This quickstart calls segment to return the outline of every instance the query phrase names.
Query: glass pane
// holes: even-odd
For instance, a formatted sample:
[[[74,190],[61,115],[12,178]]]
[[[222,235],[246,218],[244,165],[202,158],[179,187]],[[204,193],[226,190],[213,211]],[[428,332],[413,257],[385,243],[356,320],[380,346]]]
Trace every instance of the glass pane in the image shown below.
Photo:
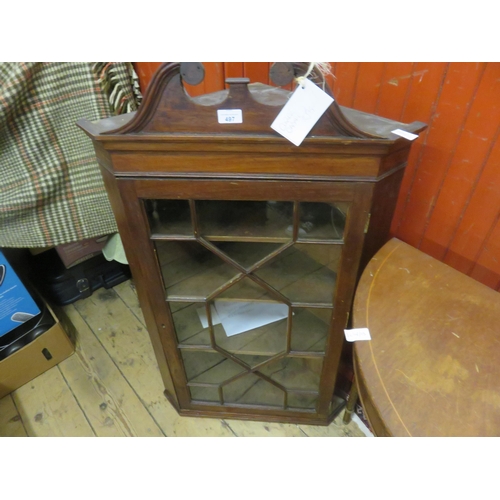
[[[189,388],[193,402],[205,402],[220,403],[219,392],[217,387],[203,387],[191,386]]]
[[[279,243],[245,242],[218,242],[214,244],[230,258],[247,270],[260,261],[264,259],[280,248],[283,245]]]
[[[145,206],[150,228],[152,234],[158,234],[170,236],[193,236],[194,234],[191,221],[191,217],[189,203],[187,200],[145,200]]]
[[[187,349],[181,349],[181,354],[183,359],[185,371],[188,382],[208,384],[219,384],[237,375],[246,371],[244,368],[218,353]]]
[[[236,269],[223,261],[217,256],[197,242],[183,241],[156,241],[155,245],[166,290],[167,299],[172,300],[190,298],[194,300],[202,300],[227,282],[236,277],[239,273]]]
[[[294,308],[293,311],[291,337],[291,351],[321,352],[324,353],[328,336],[331,317],[332,313],[332,309],[298,308]]]
[[[248,277],[244,277],[215,297],[215,300],[230,300],[234,299],[254,301],[275,301],[276,299],[281,297],[280,294],[271,295],[269,291],[258,283]]]
[[[303,391],[319,391],[319,387],[323,358],[308,358],[291,357],[275,360],[258,370],[283,386],[288,390]]]
[[[284,407],[284,392],[268,382],[253,374],[248,374],[223,387],[224,403],[242,404],[247,405],[255,405],[276,406],[282,408]]]
[[[287,403],[289,408],[308,409],[315,409],[316,404],[318,396],[317,394],[306,393],[294,392],[288,392],[288,399]]]
[[[298,303],[304,303],[332,305],[333,301],[336,282],[336,273],[340,260],[342,245],[335,245],[295,244],[264,265],[254,273],[293,302]]]
[[[279,321],[256,328],[228,337],[223,328],[215,329],[215,340],[217,345],[240,358],[244,355],[251,355],[271,357],[275,355],[286,351],[286,336],[288,319],[284,319]]]
[[[312,239],[317,240],[343,240],[343,237],[349,204],[345,203],[337,203],[333,204],[327,203],[304,202],[299,204],[299,223],[298,238],[302,240]]]
[[[220,328],[215,330],[215,337],[217,345],[236,355],[245,354],[256,355],[273,356],[286,350],[286,338],[289,310],[288,305],[276,300],[267,290],[249,278],[245,277],[217,296],[212,303],[217,314],[216,320],[221,322]]]
[[[184,308],[185,307],[188,305],[186,302],[170,302],[169,305],[172,313]]]
[[[196,201],[196,208],[199,226],[201,235],[209,240],[220,241],[243,241],[257,238],[269,242],[283,242],[288,241],[292,238],[293,218],[293,203],[287,202],[241,201]]]
[[[262,356],[258,355],[240,355],[237,357],[247,365],[253,369],[254,368],[267,362],[274,362],[272,361],[268,361],[269,357]]]
[[[205,303],[199,303],[189,304],[185,303],[171,303],[171,311],[174,304],[183,306],[172,313],[176,336],[179,344],[192,345],[202,345],[207,347],[211,346]],[[202,322],[202,317],[204,321]]]

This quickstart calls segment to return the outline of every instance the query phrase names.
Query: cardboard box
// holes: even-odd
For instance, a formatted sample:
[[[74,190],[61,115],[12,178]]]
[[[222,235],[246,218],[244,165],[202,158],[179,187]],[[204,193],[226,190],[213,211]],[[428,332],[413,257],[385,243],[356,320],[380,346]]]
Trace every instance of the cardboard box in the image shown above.
[[[66,268],[69,268],[87,260],[101,253],[108,239],[108,235],[96,238],[92,238],[66,244],[56,246],[55,248]]]
[[[12,392],[30,381],[70,356],[75,350],[74,344],[58,319],[47,304],[48,309],[55,321],[55,325],[34,340],[19,350],[15,352],[0,362],[0,398]]]

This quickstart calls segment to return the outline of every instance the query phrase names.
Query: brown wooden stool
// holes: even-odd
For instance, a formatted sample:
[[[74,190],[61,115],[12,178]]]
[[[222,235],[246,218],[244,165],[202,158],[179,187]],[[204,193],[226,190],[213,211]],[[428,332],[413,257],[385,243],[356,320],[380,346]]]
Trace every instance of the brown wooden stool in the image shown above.
[[[397,239],[392,239],[374,257],[364,271],[356,292],[353,314],[353,328],[369,327],[372,341],[356,341],[354,348],[355,383],[349,407],[352,411],[357,390],[367,417],[376,436],[500,436],[500,294]]]

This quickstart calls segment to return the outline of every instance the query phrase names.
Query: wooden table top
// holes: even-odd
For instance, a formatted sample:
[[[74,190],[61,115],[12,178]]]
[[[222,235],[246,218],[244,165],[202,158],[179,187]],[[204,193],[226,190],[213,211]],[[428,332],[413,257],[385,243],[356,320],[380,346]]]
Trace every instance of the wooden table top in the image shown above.
[[[376,435],[381,436],[500,436],[500,294],[397,239],[392,239],[375,256],[364,271],[356,292],[353,314],[354,328],[368,327],[373,340],[356,342],[354,348],[354,361],[357,384],[364,409]]]

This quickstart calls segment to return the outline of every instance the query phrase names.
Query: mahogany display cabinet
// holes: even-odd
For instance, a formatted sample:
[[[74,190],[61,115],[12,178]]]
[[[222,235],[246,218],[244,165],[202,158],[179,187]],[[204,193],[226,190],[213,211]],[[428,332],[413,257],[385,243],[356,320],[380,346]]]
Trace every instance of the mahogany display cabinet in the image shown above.
[[[77,123],[92,139],[127,256],[169,401],[181,415],[262,420],[327,425],[346,404],[335,392],[344,340],[357,278],[363,266],[389,238],[389,228],[412,141],[391,133],[395,128],[417,134],[426,126],[421,123],[404,124],[331,104],[298,148],[269,127],[289,98],[290,91],[242,79],[227,79],[227,90],[192,98],[185,92],[184,83],[197,84],[203,80],[203,66],[198,63],[166,63],[158,69],[137,112],[93,122],[82,120]],[[280,86],[307,72],[307,63],[275,63],[270,76]],[[220,111],[241,110],[241,120],[223,122]],[[309,78],[318,85],[323,84],[321,75],[313,71]]]

